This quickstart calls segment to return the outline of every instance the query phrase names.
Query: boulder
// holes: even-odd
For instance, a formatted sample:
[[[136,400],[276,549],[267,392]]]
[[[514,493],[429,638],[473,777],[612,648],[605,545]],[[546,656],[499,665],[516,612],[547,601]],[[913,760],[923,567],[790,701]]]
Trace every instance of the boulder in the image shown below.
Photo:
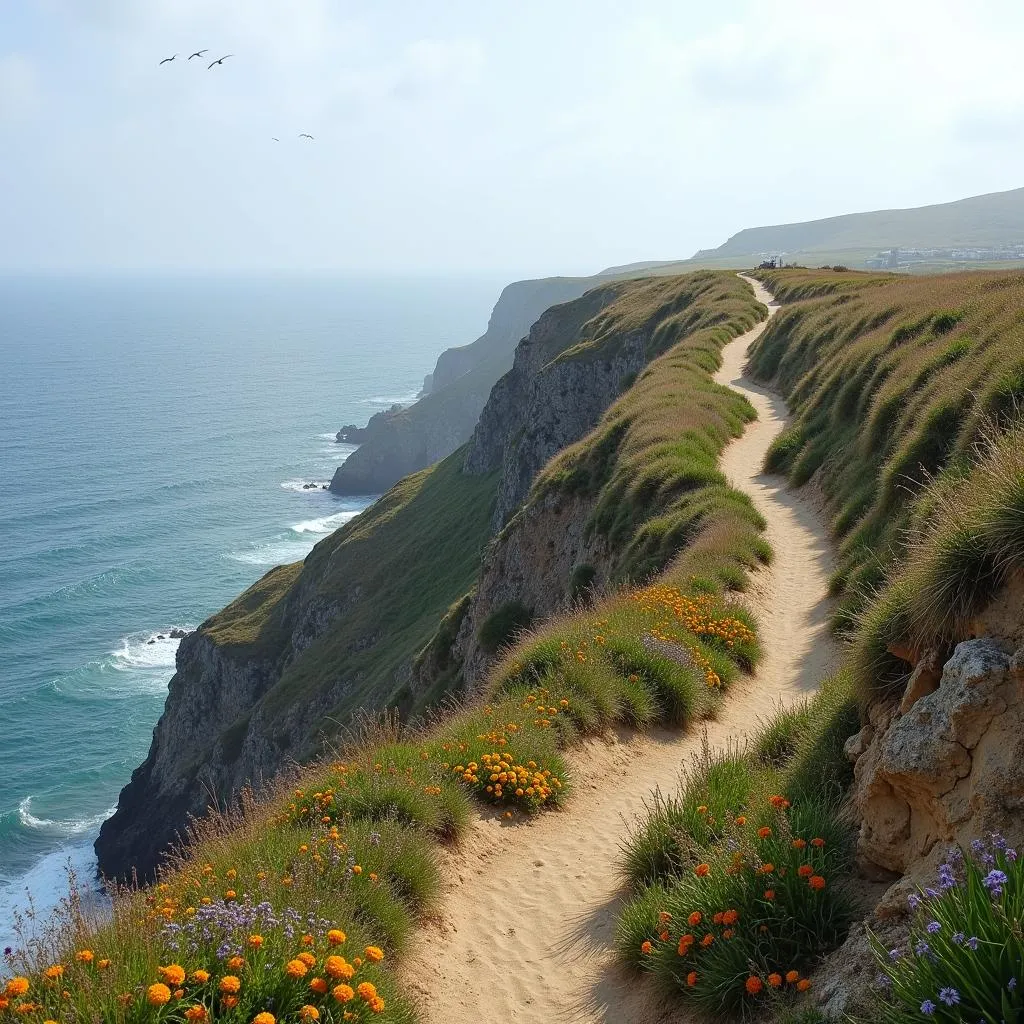
[[[846,753],[855,763],[854,799],[861,821],[857,852],[862,868],[870,872],[880,869],[917,875],[931,868],[936,857],[952,843],[966,843],[984,832],[999,831],[1013,842],[1024,842],[1024,703],[1022,699],[1024,652],[1011,656],[999,641],[987,638],[961,642],[939,672],[935,652],[922,653],[899,707],[874,708],[870,725],[846,743]]]

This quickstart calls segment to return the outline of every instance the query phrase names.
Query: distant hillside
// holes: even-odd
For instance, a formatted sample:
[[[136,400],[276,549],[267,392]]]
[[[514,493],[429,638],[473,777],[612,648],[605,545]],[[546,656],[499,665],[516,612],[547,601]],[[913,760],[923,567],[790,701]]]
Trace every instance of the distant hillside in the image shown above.
[[[894,247],[927,249],[963,246],[985,247],[1024,242],[1024,187],[1013,190],[982,195],[948,203],[907,209],[886,210],[844,215],[806,222],[744,229],[731,237],[720,248],[698,252],[694,259],[712,259],[769,253],[832,253],[847,250],[882,250]]]

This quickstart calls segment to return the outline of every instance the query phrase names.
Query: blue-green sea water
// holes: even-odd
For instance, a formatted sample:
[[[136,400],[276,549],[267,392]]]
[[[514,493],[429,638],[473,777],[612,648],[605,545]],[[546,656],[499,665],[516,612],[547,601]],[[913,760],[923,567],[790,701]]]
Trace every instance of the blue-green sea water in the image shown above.
[[[130,276],[115,278],[0,278],[0,948],[12,941],[11,914],[25,904],[27,888],[43,909],[62,894],[68,860],[84,875],[93,874],[92,840],[134,767],[144,759],[173,668],[177,641],[166,638],[172,628],[193,628],[275,564],[301,559],[319,540],[370,503],[301,488],[305,482],[325,483],[350,449],[332,440],[339,427],[414,396],[441,349],[470,341],[482,332],[500,283],[492,280],[277,278],[158,279]]]

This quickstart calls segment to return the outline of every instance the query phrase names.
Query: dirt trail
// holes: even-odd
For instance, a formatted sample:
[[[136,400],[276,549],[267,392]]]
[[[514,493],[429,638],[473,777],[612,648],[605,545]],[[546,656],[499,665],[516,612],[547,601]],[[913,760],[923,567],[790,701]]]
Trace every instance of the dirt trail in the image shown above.
[[[482,1021],[522,1024],[653,1024],[670,1016],[648,987],[616,968],[612,947],[616,914],[623,894],[617,872],[620,840],[653,788],[673,789],[681,767],[701,749],[702,729],[684,735],[666,730],[640,735],[628,732],[589,741],[569,758],[575,789],[565,811],[513,826],[489,816],[476,822],[458,850],[446,855],[445,870],[449,881],[439,920],[424,929],[406,975],[408,985],[420,1000],[424,1024],[477,1024]],[[707,724],[706,736],[713,749],[745,735],[774,705],[811,691],[834,664],[837,652],[827,629],[827,582],[832,563],[826,531],[810,499],[788,489],[782,478],[761,474],[761,463],[769,445],[787,423],[784,400],[743,377],[747,349],[764,328],[764,322],[724,348],[724,364],[715,379],[748,395],[759,416],[723,453],[722,468],[731,483],[749,494],[768,522],[767,534],[776,556],[772,569],[756,574],[748,601],[759,619],[765,656],[754,677],[732,686],[716,721]],[[777,308],[759,282],[744,277],[773,314]]]

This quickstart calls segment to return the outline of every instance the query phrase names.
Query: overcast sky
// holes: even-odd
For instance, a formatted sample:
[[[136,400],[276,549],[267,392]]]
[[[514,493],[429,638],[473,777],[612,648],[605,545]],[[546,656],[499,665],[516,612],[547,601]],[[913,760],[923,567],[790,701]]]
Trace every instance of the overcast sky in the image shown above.
[[[336,269],[382,272],[590,273],[610,264],[690,256],[742,228],[884,207],[920,205],[1024,185],[1024,76],[1019,69],[1024,3],[863,0],[854,5],[812,0],[694,3],[683,0],[466,0],[0,0],[0,268]],[[207,62],[229,52],[235,56],[209,71]],[[207,60],[185,58],[204,47]]]

